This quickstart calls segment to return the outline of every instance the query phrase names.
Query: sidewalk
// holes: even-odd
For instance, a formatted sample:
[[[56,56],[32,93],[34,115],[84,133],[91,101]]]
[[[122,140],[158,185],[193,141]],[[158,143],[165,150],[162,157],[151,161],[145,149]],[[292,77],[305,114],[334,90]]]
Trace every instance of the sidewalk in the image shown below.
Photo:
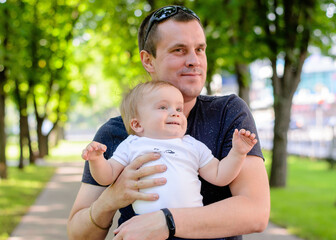
[[[261,233],[257,233],[246,235],[243,238],[243,240],[304,240],[288,233],[288,231],[284,228],[282,228],[273,224],[274,223],[269,223],[268,226],[265,231]]]
[[[29,211],[22,219],[20,224],[16,228],[8,240],[67,240],[66,227],[67,219],[73,203],[78,191],[80,184],[84,161],[79,161],[75,163],[64,163],[58,166],[55,174],[40,195],[36,200],[35,205],[32,206]]]
[[[13,232],[11,236],[8,240],[67,240],[66,227],[67,219],[72,206],[80,186],[80,182],[84,163],[83,161],[72,163],[64,163],[58,166],[56,173],[43,191],[37,199],[35,203],[30,209],[28,213],[23,217],[21,222]],[[263,233],[257,233],[244,236],[244,240],[303,240],[289,234],[286,230],[270,223],[267,228]],[[105,238],[111,240],[114,235],[110,234]]]

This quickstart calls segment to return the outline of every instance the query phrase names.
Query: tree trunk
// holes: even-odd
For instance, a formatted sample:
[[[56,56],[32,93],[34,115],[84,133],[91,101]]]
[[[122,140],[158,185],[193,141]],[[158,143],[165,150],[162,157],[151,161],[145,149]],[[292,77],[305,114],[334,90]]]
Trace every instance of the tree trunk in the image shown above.
[[[6,81],[5,71],[3,70],[0,74],[0,150],[1,148],[0,155],[0,177],[1,179],[5,179],[8,177],[7,172],[6,151],[6,142],[5,121],[5,102],[6,98],[4,90],[4,84]]]
[[[265,21],[264,28],[268,38],[270,53],[269,58],[272,64],[273,73],[272,80],[274,99],[274,108],[275,116],[272,164],[270,180],[271,187],[286,187],[287,165],[287,132],[289,128],[292,99],[301,79],[301,75],[304,62],[307,56],[311,33],[313,29],[311,26],[314,22],[312,18],[316,12],[318,2],[314,0],[312,1],[283,1],[283,24],[276,19],[273,23],[277,32],[272,32],[269,25],[270,21]],[[277,59],[280,55],[284,57],[284,69],[282,78],[278,76],[276,65]],[[262,10],[263,8],[264,19],[267,19],[268,14],[266,4],[261,4],[262,1],[258,1]],[[296,29],[303,24],[303,29],[301,33]],[[284,26],[280,32],[280,24]]]
[[[28,153],[29,163],[31,164],[35,164],[35,157],[32,148],[32,143],[30,135],[28,120],[27,111],[27,107],[26,103],[21,102],[21,106],[19,110],[20,114],[20,151],[19,168],[23,168],[24,166],[24,160],[26,156],[25,155],[25,148],[28,147]],[[21,99],[22,101],[26,101],[26,99]]]
[[[49,139],[48,135],[43,135],[42,133],[41,137],[40,154],[41,157],[45,157],[45,156],[49,155]]]
[[[37,113],[37,108],[35,108],[35,113],[37,124],[37,130],[38,146],[39,152],[38,156],[41,158],[46,157],[44,156],[48,155],[48,136],[45,136],[42,131],[42,127],[44,119],[44,118],[39,117],[39,116]]]
[[[57,125],[54,129],[49,135],[49,147],[54,147],[58,145],[61,140],[64,140],[64,127],[59,126]]]
[[[207,93],[205,94],[210,95],[214,94],[213,93],[211,86],[212,78],[215,72],[214,65],[215,67],[215,63],[211,61],[213,60],[212,59],[208,59],[207,77],[207,78],[205,82],[205,86]],[[207,23],[206,22],[202,23],[205,25],[202,25],[206,27]]]
[[[15,78],[15,99],[16,101],[19,114],[19,118],[20,123],[19,125],[20,129],[19,140],[20,151],[19,166],[17,166],[21,169],[24,168],[25,149],[26,145],[28,147],[29,161],[32,164],[36,163],[35,162],[34,153],[33,153],[30,135],[28,120],[28,102],[27,104],[28,93],[21,93],[19,87],[19,80]]]
[[[18,97],[17,101],[19,101],[19,105],[20,125],[20,153],[19,168],[23,168],[24,166],[25,150],[24,150],[26,146],[28,147],[29,163],[31,164],[35,164],[35,159],[34,154],[32,148],[32,143],[30,135],[28,119],[27,106],[27,96],[23,97]],[[17,94],[19,94],[18,91]]]
[[[205,82],[205,86],[207,93],[207,95],[212,95],[211,82],[212,81],[207,81]]]
[[[249,107],[250,103],[249,95],[250,89],[250,78],[248,65],[236,62],[235,65],[235,72],[237,76],[237,80],[239,87],[239,97],[241,97],[247,104]]]
[[[24,121],[24,116],[22,114],[21,108],[19,111],[20,113],[20,121],[19,119],[20,125],[19,142],[20,153],[19,158],[19,163],[18,167],[19,169],[23,169],[24,167],[24,146],[25,146],[24,142],[25,138],[24,133],[22,127],[23,129]]]
[[[0,178],[3,179],[7,179],[8,177],[7,167],[6,150],[6,136],[5,115],[5,110],[6,94],[4,90],[5,83],[7,82],[6,70],[6,66],[0,72],[0,150],[1,148],[0,155]],[[8,10],[5,6],[4,13],[5,19],[2,23],[4,31],[4,36],[3,40],[2,47],[4,50],[4,62],[8,61],[7,60],[6,49],[8,44],[8,40],[9,24],[8,25],[9,14]]]
[[[28,141],[29,155],[29,163],[31,164],[35,164],[35,159],[36,161],[35,155],[32,148],[32,143],[30,135],[29,126],[28,127],[28,133],[27,137]]]
[[[29,125],[28,121],[28,117],[27,112],[26,114],[27,109],[25,109],[25,115],[22,116],[22,122],[21,131],[23,132],[24,142],[24,146],[26,146],[28,147],[29,161],[30,164],[35,164],[35,159],[34,154],[32,148],[32,143],[30,135]],[[27,108],[27,103],[24,104],[25,108]],[[27,99],[23,100],[26,101],[26,100]]]
[[[275,101],[274,106],[275,117],[273,145],[272,162],[270,180],[270,186],[275,187],[285,187],[287,182],[287,143],[288,141],[287,134],[289,126],[292,101],[293,100],[288,98],[277,96],[278,100],[279,101]]]
[[[278,77],[276,73],[276,60],[272,61],[273,74],[272,81],[274,93],[274,111],[275,115],[274,130],[273,149],[270,182],[270,187],[286,187],[287,179],[287,144],[288,140],[287,135],[288,132],[291,114],[291,110],[293,97],[301,78],[302,67],[306,58],[306,51],[304,50],[298,60],[294,62],[288,56],[288,52],[285,58],[285,64],[283,77]]]
[[[58,126],[57,128],[57,132],[56,137],[55,146],[58,145],[59,141],[64,140],[65,138],[65,132],[64,127]]]

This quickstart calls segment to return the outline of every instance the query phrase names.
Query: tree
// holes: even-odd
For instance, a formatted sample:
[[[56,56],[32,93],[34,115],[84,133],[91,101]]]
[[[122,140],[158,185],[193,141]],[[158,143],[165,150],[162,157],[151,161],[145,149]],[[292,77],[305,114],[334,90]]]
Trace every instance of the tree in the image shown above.
[[[7,67],[5,64],[7,60],[6,48],[8,47],[8,37],[7,39],[9,28],[8,15],[9,15],[7,7],[0,4],[1,11],[0,12],[1,16],[4,20],[3,25],[3,32],[0,32],[0,40],[2,43],[0,46],[0,149],[3,149],[0,153],[0,178],[5,179],[7,178],[7,166],[5,148],[6,150],[6,134],[5,117],[5,113],[6,93],[4,88],[7,81],[7,77],[6,72]]]
[[[36,123],[36,127],[38,140],[39,156],[43,157],[49,153],[49,137],[52,131],[57,128],[59,123],[63,121],[62,115],[66,113],[70,106],[64,102],[70,101],[68,98],[71,93],[72,89],[69,85],[70,80],[66,73],[68,70],[66,66],[68,58],[71,53],[70,47],[73,37],[73,29],[79,16],[78,6],[80,2],[72,2],[72,5],[62,4],[55,0],[47,3],[44,3],[36,1],[33,6],[33,13],[31,35],[30,41],[31,51],[30,57],[33,64],[30,70],[29,78],[29,88],[33,97],[33,101]],[[43,132],[43,125],[48,120],[52,126],[45,132]]]
[[[330,48],[332,42],[332,33],[335,33],[335,22],[328,18],[326,11],[326,4],[331,1],[315,0],[300,1],[298,0],[288,0],[278,1],[258,0],[254,10],[259,20],[259,25],[262,31],[259,36],[264,42],[268,48],[266,55],[270,62],[273,70],[273,74],[271,78],[272,82],[274,97],[274,111],[275,115],[274,132],[272,163],[270,181],[271,186],[276,187],[285,187],[287,178],[287,134],[289,127],[292,102],[293,96],[300,81],[303,64],[308,55],[308,48],[309,44],[314,44],[318,46],[323,50]],[[283,74],[279,73],[278,63],[280,59],[284,62]],[[317,37],[316,32],[320,33]],[[336,17],[331,15],[332,19]]]
[[[0,65],[4,67],[1,72],[1,76],[7,81],[7,92],[9,91],[17,107],[20,118],[20,162],[19,167],[23,168],[23,148],[27,145],[29,149],[30,157],[30,163],[34,163],[34,156],[30,137],[31,127],[28,122],[29,113],[35,111],[39,151],[43,157],[48,151],[48,140],[49,134],[66,120],[66,113],[72,106],[70,103],[72,99],[77,97],[78,91],[74,94],[74,89],[71,85],[70,67],[72,59],[72,51],[73,27],[78,19],[79,13],[78,9],[80,2],[75,0],[68,4],[63,1],[54,0],[49,2],[36,0],[14,1],[1,3],[1,15],[6,16],[7,30],[0,32],[0,39],[4,41],[6,49],[1,49],[1,60]],[[42,132],[43,124],[47,119],[54,125],[46,132]],[[2,62],[6,56],[5,65]],[[1,83],[4,83],[3,78]]]
[[[29,157],[29,163],[34,164],[35,160],[34,154],[32,148],[32,144],[28,120],[29,113],[28,112],[28,99],[30,92],[29,83],[29,79],[27,80],[27,72],[29,72],[29,68],[22,64],[19,63],[11,66],[11,77],[14,82],[14,92],[13,97],[16,104],[19,115],[19,131],[20,129],[19,138],[20,154],[18,167],[23,170],[24,166],[24,156],[25,148],[28,147]],[[29,56],[28,51],[22,51],[22,49],[25,49],[26,39],[29,39],[29,36],[26,31],[13,31],[11,36],[16,38],[15,44],[16,48],[11,51],[18,59],[29,61]],[[24,14],[20,14],[20,17],[18,17],[20,24],[18,29],[29,29],[29,25],[24,21]],[[17,2],[17,12],[22,13],[26,11],[26,4],[23,2]],[[31,63],[34,67],[34,58]]]
[[[240,1],[226,0],[219,1],[213,0],[207,1],[197,1],[195,5],[195,10],[201,17],[207,38],[208,48],[207,46],[208,68],[208,77],[206,85],[209,93],[211,93],[210,85],[211,81],[211,76],[216,73],[222,74],[225,72],[236,75],[239,88],[238,94],[249,106],[249,92],[251,80],[249,69],[249,64],[261,57],[260,45],[256,38],[256,34],[251,30],[256,22],[255,13],[249,10],[255,5],[252,1],[238,0]]]
[[[308,55],[308,47],[312,45],[317,46],[323,53],[328,54],[335,35],[335,26],[334,15],[335,1],[313,0],[304,1],[294,0],[262,0],[254,1],[234,0],[210,1],[197,1],[195,10],[200,13],[202,19],[203,19],[208,42],[208,57],[209,75],[220,69],[226,69],[230,72],[235,72],[237,76],[240,90],[246,88],[249,80],[247,66],[256,59],[268,59],[273,70],[272,83],[274,95],[274,106],[275,118],[271,176],[270,181],[271,186],[278,187],[286,186],[287,164],[287,134],[289,126],[291,109],[293,96],[301,79],[302,66]],[[284,74],[279,74],[279,61],[284,62]],[[244,94],[240,93],[243,98]]]

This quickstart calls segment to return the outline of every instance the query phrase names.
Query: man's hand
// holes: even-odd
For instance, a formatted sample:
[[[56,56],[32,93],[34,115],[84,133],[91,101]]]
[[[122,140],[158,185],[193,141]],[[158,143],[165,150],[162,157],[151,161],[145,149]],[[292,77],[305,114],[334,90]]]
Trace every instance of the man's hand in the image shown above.
[[[149,194],[141,193],[137,190],[141,189],[163,185],[166,183],[166,179],[162,178],[139,180],[140,178],[157,173],[166,171],[166,165],[161,165],[142,167],[141,166],[147,162],[154,161],[160,157],[160,155],[156,153],[150,153],[139,157],[123,170],[115,182],[110,187],[105,188],[88,184],[82,184],[70,214],[68,222],[68,235],[69,239],[105,239],[108,231],[103,231],[91,223],[89,215],[89,208],[94,202],[94,211],[93,213],[95,221],[99,226],[108,226],[111,222],[116,211],[120,208],[125,207],[137,200],[146,200],[151,201],[156,200],[159,196],[156,194]],[[83,226],[88,226],[84,228]]]
[[[111,208],[117,209],[125,207],[132,203],[136,200],[155,201],[159,198],[158,194],[154,193],[145,193],[139,192],[139,188],[140,189],[148,188],[163,185],[168,181],[164,178],[141,179],[141,178],[158,173],[166,171],[167,167],[161,164],[159,165],[144,167],[140,167],[144,164],[151,161],[157,160],[161,156],[157,153],[150,153],[138,157],[130,164],[125,168],[114,183],[109,188],[104,191],[103,195],[109,195],[105,198],[113,207]]]
[[[162,211],[157,211],[155,212],[146,214],[138,215],[125,222],[118,227],[113,233],[117,235],[112,239],[117,240],[126,240],[130,239],[145,240],[163,240],[168,239],[169,233],[164,215]]]

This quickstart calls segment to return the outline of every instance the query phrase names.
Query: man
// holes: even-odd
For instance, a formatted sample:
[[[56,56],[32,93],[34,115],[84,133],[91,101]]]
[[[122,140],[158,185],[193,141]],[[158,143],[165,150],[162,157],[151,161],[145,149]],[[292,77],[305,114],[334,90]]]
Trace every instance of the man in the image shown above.
[[[268,182],[259,143],[249,153],[237,178],[227,187],[216,187],[202,180],[202,191],[204,207],[164,210],[132,217],[135,213],[127,206],[138,199],[143,200],[154,201],[159,197],[155,194],[144,194],[137,190],[165,184],[166,180],[161,178],[142,181],[142,177],[165,171],[166,166],[162,165],[140,168],[144,163],[158,159],[157,154],[153,153],[141,156],[131,164],[124,169],[114,184],[106,188],[96,185],[89,172],[87,164],[83,176],[83,182],[79,191],[68,221],[68,231],[69,239],[104,239],[107,233],[114,215],[117,210],[121,207],[121,226],[114,232],[118,235],[113,239],[161,240],[176,237],[192,239],[209,238],[221,238],[235,236],[227,239],[242,239],[239,235],[263,231],[267,225],[269,216],[270,204]],[[221,97],[213,97],[199,96],[205,82],[207,66],[205,50],[206,46],[205,34],[198,17],[189,9],[176,6],[168,6],[154,12],[145,19],[140,28],[138,37],[141,61],[144,67],[154,80],[161,79],[169,82],[176,86],[182,93],[184,98],[184,113],[188,118],[188,126],[187,133],[206,144],[217,158],[222,158],[226,156],[231,147],[232,134],[235,128],[244,128],[256,133],[253,119],[246,105],[242,100],[233,95]],[[94,140],[105,144],[109,148],[104,157],[109,158],[119,143],[127,137],[122,121],[120,117],[110,120],[100,128]]]

